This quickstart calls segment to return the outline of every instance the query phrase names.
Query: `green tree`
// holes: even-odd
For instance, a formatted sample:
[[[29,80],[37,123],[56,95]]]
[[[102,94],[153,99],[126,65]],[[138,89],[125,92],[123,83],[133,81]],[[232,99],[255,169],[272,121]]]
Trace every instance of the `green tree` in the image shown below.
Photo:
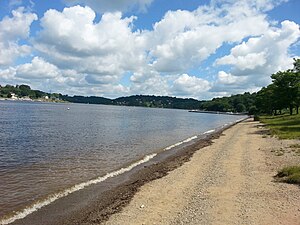
[[[275,109],[274,104],[275,106],[274,90],[274,86],[272,83],[270,86],[264,87],[259,91],[257,93],[255,101],[255,104],[259,112],[262,113],[272,114]]]
[[[293,70],[297,77],[298,81],[298,83],[296,85],[297,92],[297,96],[295,100],[296,107],[296,111],[298,115],[299,114],[300,98],[300,84],[299,80],[300,74],[300,59],[294,59],[294,64],[293,62],[294,68]]]
[[[22,84],[23,85],[16,85],[16,88],[19,88],[21,90],[31,90],[30,86]]]
[[[248,111],[249,115],[253,115],[257,114],[258,110],[256,107],[257,106],[252,105],[249,109]]]
[[[295,73],[299,73],[300,71],[300,59],[295,59],[294,57],[294,64],[293,62],[294,68],[293,69]]]
[[[279,103],[280,107],[288,107],[291,115],[292,115],[294,106],[295,107],[297,107],[298,103],[299,93],[299,85],[300,79],[299,72],[294,72],[294,70],[289,70],[282,72],[280,71],[272,75],[271,78],[273,79],[273,83],[275,86],[275,97]]]
[[[245,112],[246,110],[246,106],[242,103],[238,103],[236,106],[236,111],[239,112]]]

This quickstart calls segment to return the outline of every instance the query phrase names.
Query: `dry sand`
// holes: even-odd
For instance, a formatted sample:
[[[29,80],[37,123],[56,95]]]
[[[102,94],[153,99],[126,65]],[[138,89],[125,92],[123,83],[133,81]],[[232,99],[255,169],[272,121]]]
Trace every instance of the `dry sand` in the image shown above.
[[[228,225],[233,224],[262,225],[277,224],[300,225],[300,190],[299,186],[275,182],[273,177],[282,166],[292,164],[300,164],[300,158],[290,146],[294,143],[299,143],[299,141],[282,141],[265,135],[265,128],[257,122],[246,120],[223,132],[222,136],[211,145],[201,149],[195,153],[189,162],[171,172],[166,176],[143,185],[130,202],[122,211],[111,216],[109,220],[103,223],[107,225],[162,224],[199,224]]]

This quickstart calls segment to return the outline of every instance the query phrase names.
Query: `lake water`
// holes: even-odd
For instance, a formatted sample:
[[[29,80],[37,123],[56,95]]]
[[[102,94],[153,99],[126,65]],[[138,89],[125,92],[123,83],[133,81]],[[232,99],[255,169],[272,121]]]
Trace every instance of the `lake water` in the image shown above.
[[[39,103],[29,102],[18,102],[0,101],[0,220],[5,216],[22,211],[24,207],[32,205],[37,202],[42,202],[50,195],[61,192],[77,184],[81,184],[122,168],[126,167],[148,155],[159,152],[165,148],[178,142],[245,117],[241,116],[191,113],[185,110],[111,106],[99,105]]]

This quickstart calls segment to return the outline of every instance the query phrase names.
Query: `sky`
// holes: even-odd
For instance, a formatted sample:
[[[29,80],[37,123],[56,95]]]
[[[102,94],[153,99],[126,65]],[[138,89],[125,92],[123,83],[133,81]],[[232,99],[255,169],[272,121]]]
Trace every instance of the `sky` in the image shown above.
[[[0,0],[0,85],[28,84],[34,89],[72,95],[97,96],[112,98],[139,94],[193,98],[201,100],[247,92],[254,92],[271,83],[271,74],[293,68],[293,58],[300,58],[300,0],[109,0],[45,0],[41,1],[27,0]]]

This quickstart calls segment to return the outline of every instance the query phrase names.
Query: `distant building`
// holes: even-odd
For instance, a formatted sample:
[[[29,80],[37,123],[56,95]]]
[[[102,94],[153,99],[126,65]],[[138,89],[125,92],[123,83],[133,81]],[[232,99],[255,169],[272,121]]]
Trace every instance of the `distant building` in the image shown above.
[[[48,100],[49,100],[49,97],[48,96],[44,96],[45,99]]]
[[[18,98],[16,94],[14,93],[10,93],[11,95],[11,99],[13,100],[17,100]]]

